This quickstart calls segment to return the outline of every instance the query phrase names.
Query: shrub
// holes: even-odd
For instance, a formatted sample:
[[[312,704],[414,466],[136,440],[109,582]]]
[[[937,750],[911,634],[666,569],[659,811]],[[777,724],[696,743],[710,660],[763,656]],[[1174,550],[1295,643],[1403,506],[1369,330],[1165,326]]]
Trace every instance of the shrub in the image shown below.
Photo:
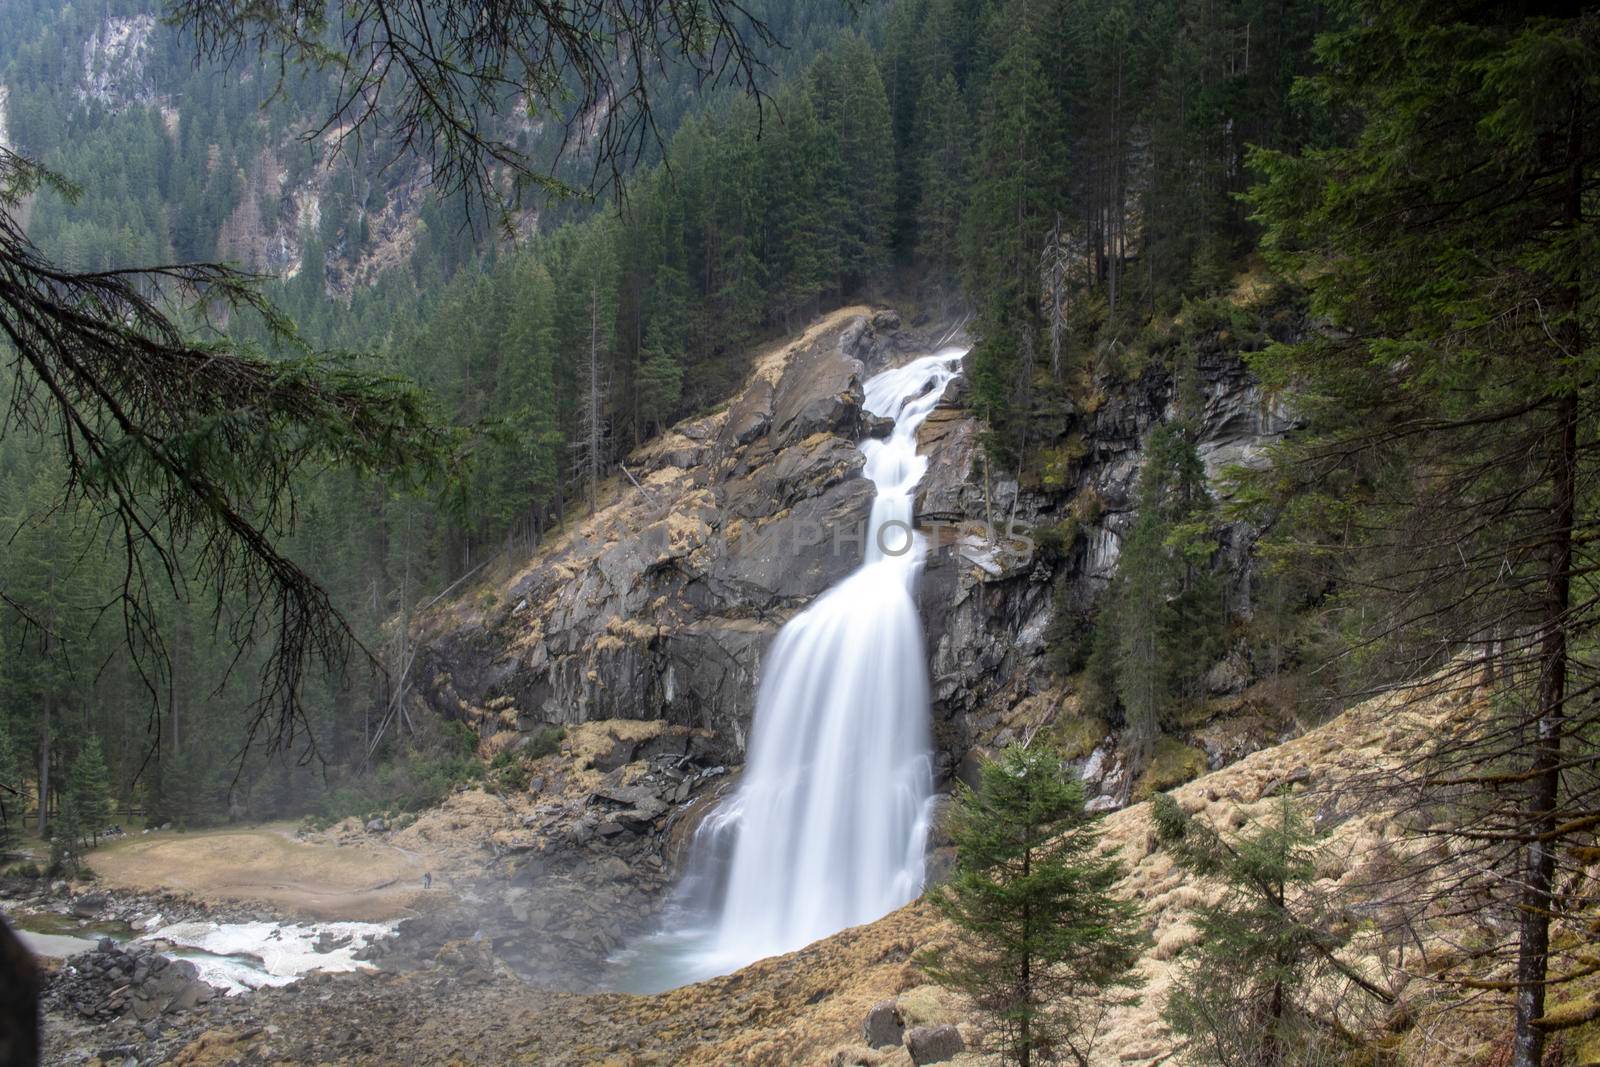
[[[545,725],[530,734],[524,752],[529,759],[538,759],[558,753],[561,742],[567,737],[564,727],[557,725]]]

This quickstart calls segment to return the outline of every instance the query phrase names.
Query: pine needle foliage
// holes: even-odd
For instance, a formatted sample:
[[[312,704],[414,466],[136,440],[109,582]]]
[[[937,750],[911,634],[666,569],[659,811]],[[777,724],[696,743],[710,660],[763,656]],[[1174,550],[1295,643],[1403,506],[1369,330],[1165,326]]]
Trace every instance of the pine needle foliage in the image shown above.
[[[959,855],[953,879],[931,896],[936,907],[959,931],[956,945],[926,954],[921,961],[936,982],[966,994],[993,1023],[997,1047],[1007,1061],[1027,1066],[1039,1059],[1060,1059],[1086,1065],[1107,1009],[1128,1000],[1137,980],[1131,972],[1141,943],[1136,906],[1112,893],[1124,867],[1100,845],[1101,832],[1084,809],[1083,786],[1057,753],[1039,744],[1013,747],[982,767],[979,789],[959,787],[948,825]]]
[[[109,825],[112,814],[110,775],[98,736],[89,735],[84,740],[71,766],[68,783],[68,798],[78,821],[79,836],[93,845],[98,845],[98,837]]]

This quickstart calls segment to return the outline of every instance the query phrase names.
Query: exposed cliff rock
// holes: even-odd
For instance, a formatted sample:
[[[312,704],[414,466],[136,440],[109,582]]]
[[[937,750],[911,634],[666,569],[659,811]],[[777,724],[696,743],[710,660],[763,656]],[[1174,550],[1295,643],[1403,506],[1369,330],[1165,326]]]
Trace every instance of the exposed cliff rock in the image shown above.
[[[522,726],[607,719],[657,719],[707,731],[718,759],[740,763],[753,713],[760,654],[782,623],[858,564],[871,498],[856,441],[877,429],[861,410],[863,377],[934,347],[941,337],[904,328],[893,312],[848,307],[827,317],[794,342],[763,352],[743,390],[720,413],[682,423],[628,457],[593,516],[579,519],[519,568],[507,571],[422,622],[417,677],[436,711],[475,722],[489,703],[512,709]],[[1104,382],[1102,402],[1062,426],[1085,442],[1070,485],[1043,492],[989,470],[977,419],[959,379],[921,429],[921,448],[931,461],[918,496],[918,520],[932,545],[919,595],[927,634],[941,777],[954,776],[971,747],[1006,742],[1004,732],[1023,710],[1034,725],[1071,713],[1044,664],[1052,619],[1059,610],[1087,613],[1107,585],[1129,523],[1142,443],[1152,425],[1172,414],[1175,388],[1170,376],[1152,368],[1133,382]],[[1203,454],[1210,471],[1251,461],[1288,426],[1235,355],[1218,343],[1199,355]],[[1234,611],[1248,614],[1250,529],[1229,527],[1223,547]],[[1077,535],[1063,550],[1040,552],[1041,531],[1069,522]],[[1218,673],[1235,692],[1251,682],[1248,662]],[[1215,739],[1209,747],[1236,757],[1251,746]],[[1108,775],[1125,804],[1133,783]]]
[[[114,110],[153,103],[157,96],[157,89],[147,70],[147,63],[153,51],[157,20],[153,14],[106,17],[92,33],[81,49],[82,78],[76,93],[81,101],[92,101]]]
[[[638,486],[624,478],[611,483],[595,515],[575,522],[524,567],[425,621],[417,673],[433,706],[448,715],[469,717],[493,699],[507,699],[523,722],[570,723],[609,718],[656,719],[709,730],[727,759],[740,760],[753,710],[759,654],[784,621],[857,565],[872,495],[855,442],[863,431],[861,351],[884,345],[911,352],[920,339],[894,330],[890,316],[875,330],[869,309],[853,308],[830,315],[795,342],[764,353],[746,387],[724,412],[680,424],[626,459],[624,466]]]
[[[1083,620],[1098,603],[1115,572],[1122,541],[1131,524],[1143,442],[1153,426],[1173,415],[1175,384],[1170,375],[1152,369],[1132,383],[1103,382],[1103,401],[1092,411],[1074,412],[1061,430],[1083,441],[1083,456],[1073,464],[1071,484],[1051,492],[1027,488],[990,470],[982,445],[979,425],[957,389],[922,427],[922,447],[932,459],[919,496],[919,522],[935,527],[947,548],[931,555],[921,591],[929,642],[935,713],[947,772],[975,745],[1007,741],[1003,731],[1048,723],[1075,712],[1053,684],[1045,659],[1056,613],[1066,611]],[[1259,462],[1265,448],[1292,425],[1289,415],[1268,400],[1236,354],[1218,345],[1200,354],[1201,454],[1214,480],[1229,466]],[[1220,566],[1225,575],[1232,613],[1250,614],[1251,550],[1256,532],[1240,523],[1223,527]],[[1233,672],[1218,672],[1220,691],[1238,692],[1253,680],[1249,664],[1233,662]],[[1070,540],[1056,553],[1039,550],[1047,531],[1070,529]],[[1116,804],[1127,803],[1131,783],[1113,779]],[[1072,626],[1056,626],[1055,639],[1072,634]]]

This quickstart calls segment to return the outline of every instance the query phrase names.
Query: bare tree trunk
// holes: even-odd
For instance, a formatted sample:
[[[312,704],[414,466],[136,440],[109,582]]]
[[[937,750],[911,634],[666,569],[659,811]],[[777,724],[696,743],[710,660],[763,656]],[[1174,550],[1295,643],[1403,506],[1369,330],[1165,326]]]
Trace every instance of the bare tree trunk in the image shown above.
[[[1557,445],[1552,512],[1554,546],[1549,564],[1537,712],[1531,770],[1537,775],[1531,783],[1526,816],[1527,843],[1523,859],[1523,882],[1520,893],[1515,1037],[1511,1067],[1541,1067],[1545,1035],[1536,1022],[1544,1013],[1551,911],[1557,841],[1547,835],[1554,830],[1559,802],[1560,770],[1568,653],[1565,616],[1570,603],[1571,536],[1574,516],[1577,433],[1576,400],[1569,396],[1557,404]]]
[[[1525,827],[1528,834],[1520,899],[1516,1011],[1511,1067],[1541,1067],[1545,1035],[1537,1022],[1544,1012],[1549,956],[1549,933],[1556,854],[1563,722],[1568,669],[1567,614],[1570,607],[1578,447],[1576,398],[1569,393],[1558,400],[1555,409],[1550,537],[1552,544],[1547,574],[1532,771],[1538,776],[1531,783]],[[1566,224],[1581,225],[1583,177],[1582,96],[1574,100],[1569,130]],[[1581,296],[1573,286],[1565,294],[1567,318],[1562,329],[1562,347],[1572,356],[1581,350],[1582,339],[1578,316]]]
[[[1019,1067],[1030,1067],[1032,1058],[1031,1013],[1033,1009],[1033,985],[1031,967],[1032,939],[1031,918],[1031,904],[1025,899],[1023,903],[1022,924],[1023,953],[1021,963],[1021,985],[1022,1009],[1020,1020]],[[1025,849],[1023,853],[1022,875],[1025,880],[1031,874],[1031,849]]]
[[[588,365],[589,379],[586,420],[586,438],[588,494],[588,511],[591,516],[595,513],[597,488],[599,476],[601,423],[600,418],[599,343],[599,315],[598,288],[591,285],[591,333]]]
[[[46,701],[42,725],[41,752],[39,766],[39,787],[37,825],[37,832],[42,839],[45,835],[48,823],[48,805],[50,785],[51,726],[50,703]]]

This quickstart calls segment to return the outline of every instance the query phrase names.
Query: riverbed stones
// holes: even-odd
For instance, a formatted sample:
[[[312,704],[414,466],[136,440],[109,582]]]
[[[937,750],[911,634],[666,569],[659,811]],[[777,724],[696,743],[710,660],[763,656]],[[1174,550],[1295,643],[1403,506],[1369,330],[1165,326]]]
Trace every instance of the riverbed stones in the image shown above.
[[[71,958],[49,981],[46,998],[88,1020],[108,1020],[128,1013],[141,1022],[149,1022],[168,1014],[195,1010],[211,1001],[215,991],[199,978],[195,964],[184,960],[173,961],[159,954],[154,946],[141,944],[121,948],[109,939],[102,939],[93,950]]]
[[[73,915],[80,918],[96,918],[107,905],[108,899],[106,894],[98,892],[89,892],[74,898],[70,906],[70,910]]]

